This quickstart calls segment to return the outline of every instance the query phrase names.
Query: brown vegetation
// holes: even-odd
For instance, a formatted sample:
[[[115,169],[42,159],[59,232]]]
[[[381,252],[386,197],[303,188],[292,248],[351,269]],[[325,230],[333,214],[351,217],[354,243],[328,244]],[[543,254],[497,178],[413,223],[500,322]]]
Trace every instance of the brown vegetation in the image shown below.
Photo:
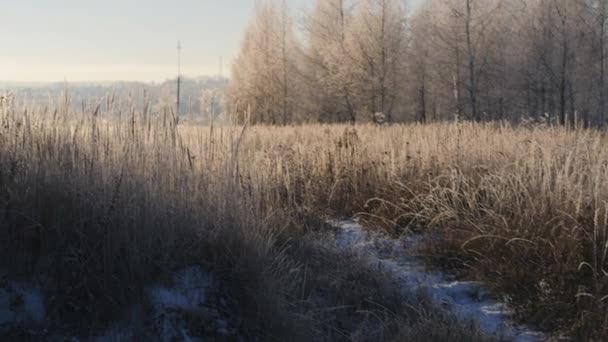
[[[314,235],[324,231],[324,218],[360,213],[370,223],[399,234],[422,227],[436,231],[440,242],[428,247],[439,257],[453,256],[451,265],[466,266],[469,275],[486,281],[510,296],[522,315],[545,328],[590,337],[607,333],[607,205],[608,153],[603,132],[554,128],[514,128],[508,125],[442,124],[378,127],[374,126],[311,125],[286,127],[257,127],[177,125],[169,113],[132,112],[129,121],[119,122],[109,119],[113,106],[108,102],[83,116],[58,108],[56,112],[18,110],[8,103],[2,107],[0,145],[2,216],[2,267],[12,274],[48,276],[49,290],[62,305],[51,303],[57,317],[87,318],[102,322],[114,316],[116,309],[133,300],[143,286],[181,266],[195,262],[223,275],[232,294],[238,294],[236,312],[245,317],[243,329],[254,328],[279,334],[300,325],[309,333],[328,333],[336,326],[322,328],[327,314],[307,301],[315,291],[328,286],[329,278],[356,279],[355,285],[377,280],[356,276],[358,267],[348,268],[315,249]],[[322,304],[393,313],[384,291],[378,292],[380,307],[366,308],[364,296],[339,299],[331,295]],[[312,279],[307,267],[317,268]]]
[[[233,323],[247,339],[283,340],[288,336],[300,340],[390,340],[402,336],[417,340],[454,336],[463,340],[484,339],[467,324],[461,324],[429,303],[394,300],[397,294],[380,275],[360,265],[354,257],[318,244],[315,235],[328,233],[323,217],[356,212],[375,191],[376,186],[388,186],[399,173],[390,172],[390,140],[379,141],[362,154],[365,139],[379,136],[383,131],[373,127],[352,128],[323,126],[279,128],[269,127],[179,126],[169,112],[159,113],[129,111],[129,120],[119,121],[110,118],[119,110],[109,101],[80,113],[69,112],[67,103],[58,105],[56,110],[18,109],[10,101],[1,106],[0,167],[2,215],[0,221],[0,274],[7,279],[38,279],[43,283],[52,332],[69,336],[103,329],[131,304],[142,300],[145,286],[170,277],[172,272],[194,263],[217,275],[227,298]],[[433,323],[433,337],[425,331]]]

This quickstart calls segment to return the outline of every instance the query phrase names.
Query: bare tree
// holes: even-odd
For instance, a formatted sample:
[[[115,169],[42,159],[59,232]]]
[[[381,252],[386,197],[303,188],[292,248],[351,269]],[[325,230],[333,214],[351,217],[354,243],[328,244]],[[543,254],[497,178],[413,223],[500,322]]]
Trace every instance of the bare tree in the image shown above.
[[[430,50],[432,45],[430,41],[431,32],[430,30],[432,14],[431,8],[427,7],[422,8],[410,21],[410,31],[411,37],[410,48],[408,52],[408,69],[410,90],[413,101],[411,102],[415,103],[413,110],[417,112],[416,120],[421,123],[427,123],[427,109],[429,105],[429,94],[431,90],[431,75],[430,70],[433,66],[430,60],[431,55]]]
[[[430,119],[448,119],[453,115],[472,120],[516,120],[528,116],[536,120],[555,119],[562,125],[577,126],[579,122],[604,124],[606,108],[606,27],[608,0],[428,0],[409,16],[402,0],[317,0],[312,13],[306,18],[302,37],[307,41],[304,49],[299,44],[285,0],[260,0],[256,6],[255,16],[246,32],[240,54],[234,63],[231,83],[226,96],[228,106],[251,107],[251,119],[254,123],[287,124],[297,120],[348,121],[371,120],[379,113],[390,123],[411,118],[423,123]]]
[[[240,104],[251,109],[251,119],[253,123],[287,124],[293,115],[298,101],[296,92],[291,90],[296,86],[296,78],[299,73],[295,70],[298,66],[298,57],[299,47],[292,29],[292,25],[285,0],[279,4],[272,0],[256,2],[255,16],[249,26],[244,38],[239,55],[233,64],[232,79],[228,88],[226,97],[233,107]]]
[[[402,3],[396,0],[363,0],[356,10],[350,43],[357,66],[356,70],[358,77],[358,102],[371,113],[381,112],[385,114],[389,123],[394,122],[394,112],[398,106],[403,92],[404,72],[404,57],[407,45],[406,40],[405,9]]]
[[[311,96],[316,99],[314,109],[327,116],[333,116],[328,120],[341,120],[344,116],[353,123],[356,121],[356,110],[353,100],[353,59],[352,54],[347,45],[347,36],[351,35],[348,30],[352,16],[351,9],[353,5],[345,0],[318,0],[311,16],[307,18],[306,25],[309,40],[308,57],[312,76],[310,81],[311,85]]]

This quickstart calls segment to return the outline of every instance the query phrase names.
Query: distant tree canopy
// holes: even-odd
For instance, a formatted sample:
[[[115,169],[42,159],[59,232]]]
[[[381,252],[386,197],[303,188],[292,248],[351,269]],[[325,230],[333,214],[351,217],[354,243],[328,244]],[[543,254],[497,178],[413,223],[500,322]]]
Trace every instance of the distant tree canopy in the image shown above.
[[[563,125],[604,125],[606,108],[606,40],[607,0],[428,0],[410,15],[403,0],[318,0],[296,31],[285,0],[261,0],[256,5],[255,15],[245,35],[240,53],[233,66],[232,78],[226,93],[227,109],[243,120],[248,109],[251,123],[283,124],[305,121],[343,122],[370,121],[380,112],[388,122],[416,120],[422,122],[457,118],[480,121],[493,120],[526,120],[550,121]]]

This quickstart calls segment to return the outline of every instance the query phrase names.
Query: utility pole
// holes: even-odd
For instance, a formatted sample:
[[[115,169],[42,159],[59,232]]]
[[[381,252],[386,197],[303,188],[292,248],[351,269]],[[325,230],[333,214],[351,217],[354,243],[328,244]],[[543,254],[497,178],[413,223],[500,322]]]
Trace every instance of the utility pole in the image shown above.
[[[223,75],[223,57],[220,57],[219,62],[219,70],[218,79],[222,79]]]
[[[182,48],[181,41],[178,40],[177,46],[178,62],[178,66],[177,87],[177,92],[176,113],[176,117],[179,117],[180,113],[180,102],[181,82],[181,52]]]

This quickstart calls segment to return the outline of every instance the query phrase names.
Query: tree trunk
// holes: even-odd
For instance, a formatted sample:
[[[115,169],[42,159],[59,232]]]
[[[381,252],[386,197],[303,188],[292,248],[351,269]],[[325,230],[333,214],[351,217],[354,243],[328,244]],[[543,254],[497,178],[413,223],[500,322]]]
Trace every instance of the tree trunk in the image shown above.
[[[600,0],[600,4],[599,8],[600,14],[599,13],[600,33],[600,40],[599,44],[600,54],[599,62],[600,66],[599,97],[599,108],[598,123],[598,127],[603,127],[605,119],[606,96],[605,83],[605,56],[606,14],[606,0]]]
[[[568,62],[567,64],[568,54],[568,47],[567,40],[565,36],[565,32],[563,32],[564,36],[563,40],[562,53],[561,73],[560,78],[561,78],[560,83],[560,125],[565,126],[566,124],[566,116],[565,118],[566,110],[566,96],[567,74],[567,68]]]
[[[386,112],[386,77],[387,73],[386,58],[386,31],[386,4],[383,0],[382,4],[381,25],[381,35],[380,39],[381,51],[381,66],[379,84],[380,82],[380,111],[386,115],[388,123],[392,123],[392,119],[389,113]]]
[[[453,75],[453,88],[454,98],[456,105],[456,114],[459,118],[463,112],[461,98],[461,92],[460,87],[461,83],[460,72],[460,52],[457,46],[455,49],[456,57],[456,71]]]
[[[420,109],[420,113],[419,118],[420,123],[424,124],[427,122],[426,107],[426,89],[424,77],[423,78],[422,84],[419,90]]]
[[[466,0],[466,20],[465,25],[467,46],[468,54],[469,76],[469,89],[470,102],[472,113],[473,119],[479,122],[481,118],[479,116],[477,106],[476,81],[475,68],[475,55],[472,41],[471,32],[472,13],[471,12],[471,0]]]
[[[570,108],[569,121],[569,125],[571,129],[575,129],[577,126],[577,122],[578,118],[577,117],[576,104],[574,94],[574,88],[572,82],[568,82],[568,92]]]
[[[339,5],[340,27],[340,46],[342,57],[347,55],[345,44],[346,38],[346,26],[344,8],[344,0],[339,0],[338,5]],[[355,125],[356,121],[356,113],[353,104],[352,104],[350,92],[347,85],[344,83],[342,87],[344,100],[349,117],[351,124]]]
[[[281,50],[282,55],[283,79],[283,84],[282,113],[283,125],[286,126],[288,120],[287,116],[288,96],[288,71],[287,48],[287,11],[286,4],[285,0],[283,0],[282,5],[282,52]]]

